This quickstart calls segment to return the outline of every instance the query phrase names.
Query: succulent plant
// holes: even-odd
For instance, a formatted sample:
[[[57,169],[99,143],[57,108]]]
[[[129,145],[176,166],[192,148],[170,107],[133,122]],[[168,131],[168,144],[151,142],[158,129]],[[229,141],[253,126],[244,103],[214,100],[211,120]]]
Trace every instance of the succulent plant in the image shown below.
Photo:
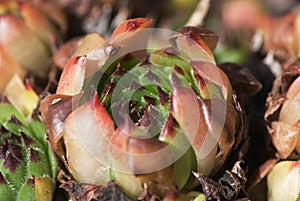
[[[56,42],[62,40],[62,37],[67,27],[63,12],[56,6],[48,1],[38,5],[34,5],[28,1],[5,0],[0,2],[1,37],[0,38],[0,52],[1,56],[0,65],[1,78],[0,85],[0,94],[8,82],[13,76],[15,73],[22,77],[24,76],[25,71],[29,71],[38,75],[43,76],[47,75],[50,57],[52,54],[52,50]]]
[[[1,195],[0,200],[45,200],[52,201],[56,183],[56,177],[57,173],[56,160],[46,138],[46,131],[41,119],[40,115],[33,111],[37,105],[38,97],[32,89],[29,84],[25,87],[20,79],[16,75],[10,82],[7,88],[11,90],[16,90],[12,93],[7,93],[2,99],[0,106],[0,193]],[[15,98],[20,99],[24,102],[13,101]]]
[[[278,60],[282,62],[286,62],[289,64],[299,57],[299,41],[297,36],[299,31],[299,20],[300,18],[299,11],[294,11],[280,17],[276,18],[277,17],[265,16],[265,22],[260,28],[262,29],[263,37],[263,51],[267,52],[271,50],[277,50],[274,54]]]
[[[147,28],[151,23],[150,19],[138,18],[125,21],[116,28],[108,41],[96,34],[87,35],[83,40],[80,47],[68,61],[61,76],[56,93],[48,96],[41,101],[41,109],[43,120],[49,134],[49,140],[52,148],[65,165],[70,174],[77,182],[98,185],[104,184],[110,180],[118,181],[125,193],[134,199],[142,192],[145,185],[152,193],[163,196],[175,188],[180,190],[193,188],[197,183],[191,171],[197,171],[210,176],[216,174],[223,165],[231,150],[236,148],[240,141],[243,130],[242,111],[233,92],[229,81],[225,73],[216,66],[212,51],[217,43],[217,36],[212,31],[194,27],[185,27],[170,35],[167,47],[152,50],[146,47],[146,43],[152,30]]]
[[[299,99],[299,69],[300,65],[299,60],[297,60],[286,67],[283,73],[277,77],[273,84],[273,87],[267,99],[267,109],[265,113],[265,118],[270,136],[272,146],[271,153],[275,153],[274,158],[264,164],[269,164],[264,173],[267,178],[268,200],[274,201],[277,200],[299,200],[300,190],[300,170],[299,166],[300,150],[299,113],[298,115]]]
[[[284,159],[296,159],[296,160],[300,158],[300,144],[299,119],[299,114],[297,109],[299,106],[299,82],[300,80],[298,70],[300,66],[298,60],[289,66],[283,74],[276,79],[274,83],[273,88],[267,100],[268,108],[265,114],[265,118],[267,122],[269,127],[269,131],[273,144],[276,149],[277,153],[277,158]]]

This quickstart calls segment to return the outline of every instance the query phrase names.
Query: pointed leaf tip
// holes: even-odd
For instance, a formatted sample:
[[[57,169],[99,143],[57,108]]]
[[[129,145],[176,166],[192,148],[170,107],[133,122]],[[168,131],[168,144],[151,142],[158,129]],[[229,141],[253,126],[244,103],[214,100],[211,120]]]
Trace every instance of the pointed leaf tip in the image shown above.
[[[59,81],[57,89],[56,94],[73,95],[79,94],[81,91],[84,81],[86,69],[86,57],[81,57],[80,56],[69,59],[64,69]]]
[[[152,23],[152,19],[146,18],[134,18],[136,19],[131,19],[127,20],[119,25],[114,31],[111,36],[112,37],[114,37],[118,35],[123,33],[136,31],[136,30],[144,28],[150,27]]]

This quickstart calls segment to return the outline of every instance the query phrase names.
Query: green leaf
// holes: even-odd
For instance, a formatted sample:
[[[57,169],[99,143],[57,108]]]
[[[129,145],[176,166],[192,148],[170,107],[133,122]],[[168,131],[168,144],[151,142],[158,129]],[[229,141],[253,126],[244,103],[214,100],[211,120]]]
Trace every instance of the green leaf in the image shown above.
[[[1,113],[0,118],[0,124],[2,124],[9,120],[13,114],[22,124],[26,125],[26,121],[24,117],[13,105],[6,103],[0,103],[0,109]]]
[[[184,188],[184,187],[187,183],[191,175],[191,172],[196,170],[196,168],[193,168],[192,161],[193,160],[197,161],[195,157],[193,157],[193,151],[190,147],[187,152],[178,160],[176,162],[174,165],[174,169],[178,187],[180,189]]]
[[[151,54],[149,59],[151,63],[155,64],[156,65],[166,66],[169,67],[174,68],[174,66],[176,66],[180,67],[183,71],[185,75],[188,82],[192,83],[192,75],[191,73],[192,69],[188,62],[176,55],[171,53],[167,53],[166,51],[162,50],[158,51],[157,51]]]
[[[29,123],[29,127],[30,131],[28,134],[36,140],[37,140],[45,146],[45,147],[49,145],[47,143],[45,136],[46,138],[46,130],[42,121],[31,118],[28,123]]]
[[[181,157],[175,162],[174,167],[174,171],[177,183],[178,189],[180,190],[184,188],[187,184],[191,176],[192,171],[196,171],[197,167],[196,157],[194,152],[189,142],[181,128],[175,127],[171,125],[170,129],[173,130],[173,134],[172,131],[165,133],[160,134],[165,136],[161,136],[160,140],[161,140],[168,143],[172,150],[177,154],[174,154]],[[165,122],[167,127],[169,122]]]
[[[49,159],[48,158],[47,151],[46,154],[43,150],[36,148],[30,150],[30,152],[34,152],[36,154],[37,160],[35,161],[28,159],[27,169],[29,176],[30,174],[36,177],[41,177],[45,175],[49,175],[50,176],[52,172],[50,165]],[[30,154],[27,155],[30,156]]]
[[[35,189],[34,184],[27,184],[28,178],[31,176],[39,177],[50,176],[53,180],[56,178],[57,170],[56,160],[46,139],[46,130],[41,120],[32,118],[26,119],[13,105],[6,103],[0,103],[0,127],[2,126],[9,131],[1,133],[0,142],[0,146],[4,143],[4,139],[6,139],[10,146],[16,146],[16,151],[10,159],[13,160],[13,164],[16,164],[16,160],[21,163],[17,165],[15,170],[9,170],[4,167],[4,159],[0,161],[0,171],[8,185],[9,189],[7,195],[11,196],[10,190],[15,193],[15,197],[11,199],[7,196],[4,200],[27,200],[25,201],[35,200]],[[0,185],[0,195],[2,195],[1,190],[8,188],[3,185]],[[31,160],[30,157],[33,154],[30,152],[34,152],[33,155],[35,160]],[[17,120],[10,120],[13,114]],[[24,142],[26,138],[23,135],[28,137],[26,146]],[[20,154],[23,156],[16,155],[14,154]]]
[[[296,201],[300,201],[300,191],[299,194],[296,200]]]
[[[0,171],[3,175],[4,176],[6,181],[14,188],[12,189],[18,190],[20,189],[25,181],[27,173],[26,166],[26,162],[25,160],[21,161],[21,162],[17,167],[14,173],[10,172],[10,170],[6,169],[3,165],[4,160],[1,160],[0,163]]]
[[[35,189],[33,185],[30,185],[24,184],[20,190],[18,195],[17,197],[17,201],[34,201],[36,200],[35,195]]]
[[[194,197],[193,201],[206,201],[205,196],[203,193],[196,191],[192,191],[188,193],[188,196]]]
[[[16,194],[8,184],[0,184],[0,201],[12,201],[16,199]]]
[[[204,194],[199,194],[201,195],[198,195],[196,199],[193,201],[206,201],[205,196]]]
[[[48,156],[50,164],[51,172],[51,178],[56,179],[58,170],[57,161],[57,159],[56,159],[52,150],[50,146],[48,146]]]

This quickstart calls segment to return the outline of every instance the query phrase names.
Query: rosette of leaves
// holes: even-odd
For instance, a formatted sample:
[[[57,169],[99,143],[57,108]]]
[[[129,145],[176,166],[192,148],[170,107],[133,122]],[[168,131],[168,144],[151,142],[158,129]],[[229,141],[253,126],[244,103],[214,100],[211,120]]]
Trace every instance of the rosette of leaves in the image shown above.
[[[268,130],[270,135],[276,158],[285,161],[275,162],[273,163],[267,176],[268,196],[268,200],[298,200],[300,193],[300,186],[299,182],[300,176],[300,168],[299,164],[300,154],[300,128],[299,126],[300,118],[299,114],[300,110],[299,106],[300,100],[300,78],[299,74],[300,70],[300,63],[298,59],[295,62],[288,66],[284,72],[274,81],[273,88],[267,100],[267,110],[265,114],[265,118],[268,124]],[[283,193],[278,193],[279,188]]]
[[[217,36],[212,31],[194,27],[184,27],[169,37],[169,47],[148,51],[145,43],[149,38],[149,32],[147,28],[152,23],[150,19],[138,18],[125,21],[116,28],[108,41],[96,34],[89,34],[83,40],[80,47],[69,60],[61,76],[56,93],[45,98],[41,103],[42,116],[48,132],[51,146],[60,159],[64,164],[72,179],[80,183],[86,183],[96,185],[102,185],[111,180],[116,180],[127,195],[135,200],[146,188],[152,193],[162,197],[174,189],[183,190],[192,189],[198,184],[191,172],[196,171],[208,176],[216,175],[233,149],[236,149],[240,142],[243,130],[242,110],[238,103],[226,74],[216,66],[212,51],[217,43]],[[92,199],[95,188],[87,187],[86,192],[81,194],[87,201]],[[72,199],[78,194],[69,188]],[[70,182],[65,185],[70,186]]]
[[[1,78],[0,85],[0,93],[2,93],[6,85],[15,73],[22,77],[28,72],[30,72],[37,76],[45,77],[47,75],[49,68],[49,61],[55,47],[58,42],[62,41],[62,38],[67,28],[67,22],[61,9],[49,1],[41,3],[36,5],[29,1],[7,0],[0,1],[0,18],[1,26],[0,49],[0,53],[1,57],[0,62],[0,74]]]
[[[56,164],[56,160],[46,138],[46,130],[41,120],[40,115],[33,111],[37,105],[38,97],[28,83],[25,87],[19,77],[15,76],[9,83],[5,89],[9,92],[1,98],[0,107],[0,193],[1,195],[0,200],[41,200],[52,201],[56,183],[56,177],[57,173]],[[20,102],[14,98],[23,100]]]
[[[274,161],[268,169],[265,174],[267,174],[268,200],[299,200],[300,186],[300,170],[299,166],[300,150],[299,113],[298,115],[299,99],[299,83],[300,79],[299,74],[300,65],[299,60],[297,60],[286,68],[286,69],[274,82],[272,90],[267,99],[267,110],[265,114],[265,119],[267,123],[273,149],[277,160],[284,160],[277,163]],[[282,193],[278,194],[279,188]]]
[[[299,103],[299,83],[300,79],[299,76],[299,72],[300,64],[299,66],[299,60],[289,66],[289,68],[280,76],[274,81],[273,88],[267,100],[267,104],[268,108],[265,114],[265,118],[268,124],[269,128],[269,132],[274,146],[277,152],[276,157],[282,159],[296,159],[296,160],[300,158],[300,146],[299,117],[298,111]]]

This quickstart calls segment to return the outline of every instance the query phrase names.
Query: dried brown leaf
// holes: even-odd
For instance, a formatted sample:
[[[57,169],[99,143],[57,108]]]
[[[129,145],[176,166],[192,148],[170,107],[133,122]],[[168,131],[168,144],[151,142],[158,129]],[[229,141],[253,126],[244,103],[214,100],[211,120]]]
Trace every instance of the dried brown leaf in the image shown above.
[[[68,181],[62,184],[61,187],[65,189],[68,193],[70,198],[68,199],[71,201],[131,201],[131,200],[122,190],[118,183],[114,181],[111,181],[104,185],[100,185],[98,186],[90,184],[79,183],[75,181],[71,180],[73,181]]]
[[[240,166],[242,161],[238,161],[235,165],[232,171],[226,171],[224,175],[218,180],[218,182],[204,175],[199,173],[195,173],[195,175],[199,181],[201,183],[203,192],[207,201],[227,201],[246,200],[250,200],[242,197],[246,197],[243,194],[244,189],[246,182],[245,172],[244,168]],[[241,196],[242,198],[239,197]]]

